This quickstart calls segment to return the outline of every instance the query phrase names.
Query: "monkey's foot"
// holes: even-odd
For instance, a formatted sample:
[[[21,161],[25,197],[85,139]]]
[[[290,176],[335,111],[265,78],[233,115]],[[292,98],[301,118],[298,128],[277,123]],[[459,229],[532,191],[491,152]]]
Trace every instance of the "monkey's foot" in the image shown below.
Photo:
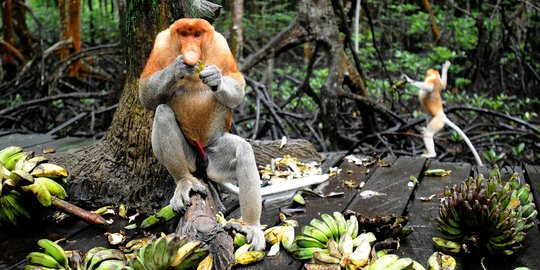
[[[236,223],[228,223],[227,226],[233,228],[233,229],[246,235],[246,238],[247,242],[251,244],[250,249],[253,250],[264,250],[266,242],[265,244],[264,234],[260,225],[243,225]]]
[[[424,153],[420,156],[427,158],[430,158],[438,156],[435,154],[437,153]]]
[[[196,178],[192,177],[187,177],[178,181],[173,197],[170,201],[172,208],[177,212],[184,212],[187,206],[191,205],[191,201],[190,197],[193,192],[199,193],[204,196],[206,196],[206,190],[205,186],[200,183]]]

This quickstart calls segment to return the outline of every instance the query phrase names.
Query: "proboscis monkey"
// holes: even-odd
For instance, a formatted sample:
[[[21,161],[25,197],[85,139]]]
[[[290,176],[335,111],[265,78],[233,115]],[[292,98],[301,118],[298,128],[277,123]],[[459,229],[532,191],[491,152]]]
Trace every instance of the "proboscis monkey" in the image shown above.
[[[180,212],[190,203],[190,192],[206,193],[205,187],[192,174],[197,168],[197,164],[204,164],[207,177],[218,183],[238,183],[242,219],[245,224],[241,229],[246,235],[252,249],[261,250],[266,246],[260,223],[261,207],[261,195],[260,180],[252,148],[244,139],[228,132],[232,124],[232,110],[242,102],[245,83],[224,37],[215,31],[209,23],[202,19],[179,19],[168,28],[157,35],[153,48],[139,81],[139,99],[146,109],[155,110],[152,131],[152,148],[157,159],[164,165],[175,180],[177,185],[171,202],[173,209]],[[206,67],[197,73],[199,60]]]
[[[448,119],[444,113],[441,95],[441,91],[446,88],[447,82],[447,72],[450,66],[450,62],[446,61],[443,65],[442,70],[442,78],[438,71],[434,69],[429,69],[426,73],[426,77],[423,83],[410,79],[407,75],[403,75],[403,80],[420,89],[419,96],[420,103],[425,112],[428,113],[431,118],[427,126],[423,131],[423,140],[425,144],[425,151],[421,156],[428,157],[436,157],[433,136],[443,128],[445,124],[446,124],[456,131],[464,140],[471,151],[478,165],[483,167],[483,164],[476,150],[467,136],[459,127]]]

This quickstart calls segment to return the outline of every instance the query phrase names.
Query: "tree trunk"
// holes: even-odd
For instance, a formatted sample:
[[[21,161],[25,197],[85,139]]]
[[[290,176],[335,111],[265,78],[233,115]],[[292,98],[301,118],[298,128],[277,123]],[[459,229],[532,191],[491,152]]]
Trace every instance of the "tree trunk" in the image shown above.
[[[233,54],[238,60],[242,59],[243,51],[243,27],[242,25],[244,0],[233,0],[232,12],[231,35],[231,50]]]

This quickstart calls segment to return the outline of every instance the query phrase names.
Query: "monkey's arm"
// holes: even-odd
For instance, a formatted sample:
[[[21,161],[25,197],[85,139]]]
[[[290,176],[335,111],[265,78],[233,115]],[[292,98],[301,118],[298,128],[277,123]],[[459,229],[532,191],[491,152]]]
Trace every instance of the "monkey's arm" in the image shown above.
[[[441,80],[443,85],[443,89],[446,88],[447,84],[447,72],[451,64],[449,61],[446,61],[443,65],[441,73]]]
[[[245,82],[241,74],[237,73],[232,74],[228,75],[223,75],[220,69],[216,65],[212,65],[207,67],[201,72],[199,76],[204,83],[210,86],[214,93],[216,97],[222,104],[231,109],[236,107],[241,104],[244,96],[244,90]]]
[[[413,81],[415,80],[410,79],[407,75],[403,74],[402,77],[406,82],[420,89],[428,92],[432,92],[434,88],[434,85],[429,83],[423,82]]]
[[[144,71],[139,82],[139,98],[144,107],[148,109],[153,110],[160,104],[166,103],[172,93],[174,85],[185,76],[187,76],[195,72],[195,66],[190,66],[185,64],[182,56],[178,56],[173,63],[165,68],[155,72],[149,75],[145,75]],[[150,59],[145,70],[155,68],[150,66],[156,64]]]

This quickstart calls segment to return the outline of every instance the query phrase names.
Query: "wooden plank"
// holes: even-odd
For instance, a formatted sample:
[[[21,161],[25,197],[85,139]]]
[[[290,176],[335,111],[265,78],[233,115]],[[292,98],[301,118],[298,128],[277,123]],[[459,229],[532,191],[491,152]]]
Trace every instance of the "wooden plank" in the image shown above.
[[[437,227],[435,219],[439,216],[439,201],[446,186],[452,186],[466,179],[471,173],[471,165],[466,163],[451,163],[431,162],[428,169],[443,169],[452,171],[451,175],[442,177],[426,176],[419,178],[420,183],[412,201],[408,204],[408,212],[409,221],[408,225],[412,226],[415,231],[401,241],[400,256],[409,257],[424,265],[427,265],[427,260],[434,251],[431,238],[434,236],[440,236]],[[421,201],[419,197],[428,197],[436,193],[436,196],[430,201]]]
[[[341,173],[331,178],[325,183],[321,184],[318,188],[325,194],[332,192],[344,192],[343,196],[323,198],[311,196],[305,198],[306,204],[305,206],[306,212],[298,214],[290,218],[297,220],[301,226],[295,228],[295,233],[298,235],[302,227],[308,224],[313,218],[317,218],[323,213],[327,213],[331,214],[335,211],[343,212],[348,204],[357,193],[357,189],[352,189],[345,187],[344,182],[349,181],[358,184],[367,180],[369,175],[367,167],[354,165],[354,163],[347,162],[343,162],[339,168],[343,170]],[[287,251],[281,250],[277,256],[265,258],[261,263],[237,268],[240,269],[302,269],[304,262],[294,259]],[[277,203],[272,203],[263,207],[263,214],[260,222],[269,226],[274,226],[280,223],[278,215],[280,207],[288,207],[292,205],[290,199]],[[386,159],[386,163],[391,163],[394,159]],[[233,217],[239,217],[239,213],[234,213]],[[377,171],[372,168],[371,171]]]
[[[382,193],[382,195],[370,196],[356,196],[347,208],[363,215],[373,217],[388,214],[402,215],[406,208],[407,203],[414,189],[408,188],[409,176],[419,177],[425,162],[425,158],[413,157],[399,157],[394,164],[388,167],[380,167],[370,176],[362,191],[372,191]]]
[[[42,134],[9,134],[11,135],[4,136],[0,138],[0,150],[8,146],[20,146],[25,148],[33,146],[44,143],[50,142],[54,140],[55,136],[48,135]]]
[[[89,138],[79,137],[66,137],[58,140],[42,143],[29,147],[25,150],[31,150],[38,154],[42,153],[44,148],[49,147],[55,149],[56,152],[63,152],[75,148],[94,144],[99,141],[94,139]]]

